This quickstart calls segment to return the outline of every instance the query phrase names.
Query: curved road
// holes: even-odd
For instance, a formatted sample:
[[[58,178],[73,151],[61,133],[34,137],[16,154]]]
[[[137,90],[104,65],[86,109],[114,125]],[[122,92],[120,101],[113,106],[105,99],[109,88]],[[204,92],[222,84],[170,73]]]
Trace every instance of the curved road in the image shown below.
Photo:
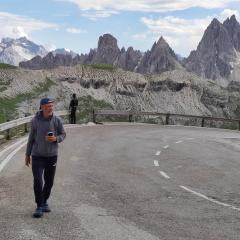
[[[202,128],[171,126],[143,125],[113,125],[96,126],[75,126],[67,129],[67,138],[64,143],[60,145],[58,166],[52,196],[49,203],[53,211],[40,219],[33,219],[31,215],[34,208],[31,171],[23,165],[24,159],[25,146],[21,148],[22,142],[18,142],[11,148],[0,151],[0,240],[17,239],[49,240],[56,239],[110,240],[196,240],[238,240],[240,233],[240,136],[238,131]]]

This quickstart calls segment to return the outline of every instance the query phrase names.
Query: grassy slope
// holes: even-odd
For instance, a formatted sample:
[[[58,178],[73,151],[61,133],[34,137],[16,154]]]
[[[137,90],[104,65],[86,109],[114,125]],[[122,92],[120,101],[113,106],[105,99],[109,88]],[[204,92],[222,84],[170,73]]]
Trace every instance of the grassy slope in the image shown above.
[[[7,121],[7,119],[14,119],[14,115],[16,112],[17,105],[22,102],[26,100],[32,99],[36,97],[42,93],[48,91],[48,90],[51,86],[55,84],[51,79],[47,78],[46,77],[46,81],[43,83],[39,84],[39,86],[34,89],[32,93],[22,94],[20,94],[12,98],[0,98],[0,123],[3,122]]]

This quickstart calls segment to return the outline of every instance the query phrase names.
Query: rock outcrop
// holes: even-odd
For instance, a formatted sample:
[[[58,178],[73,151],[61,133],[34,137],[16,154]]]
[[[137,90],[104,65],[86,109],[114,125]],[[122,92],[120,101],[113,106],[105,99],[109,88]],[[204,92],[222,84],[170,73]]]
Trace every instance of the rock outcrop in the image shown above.
[[[141,52],[133,49],[132,47],[129,47],[126,52],[124,48],[121,49],[121,53],[119,58],[118,61],[117,65],[121,68],[128,71],[135,71],[142,57],[143,56]]]
[[[116,65],[118,61],[118,59],[120,55],[120,50],[118,47],[117,43],[117,39],[112,36],[113,35],[108,34],[104,34],[102,37],[101,35],[98,41],[98,47],[96,52],[91,62],[92,63],[97,64],[95,63],[100,63]]]
[[[230,16],[232,17],[226,19],[223,23],[223,25],[227,30],[229,34],[231,40],[236,50],[240,52],[240,25],[236,19],[235,15]]]
[[[239,41],[238,36],[238,24],[234,16],[229,19],[225,21],[225,24],[220,23],[217,19],[213,19],[213,20],[204,33],[203,37],[198,46],[196,50],[191,52],[188,58],[184,60],[184,64],[185,68],[189,71],[195,72],[198,76],[215,80],[222,85],[226,85],[230,82],[227,79],[230,77],[231,73],[234,68],[234,64],[238,61],[238,53],[237,53]]]
[[[70,55],[62,54],[54,54],[51,52],[44,57],[37,56],[28,61],[19,63],[19,67],[23,68],[36,70],[43,69],[51,69],[60,66],[70,66],[78,63],[77,56],[74,58],[69,54]]]
[[[154,111],[176,113],[199,115],[205,115],[223,117],[240,117],[240,107],[239,84],[234,82],[227,88],[220,87],[215,82],[197,77],[195,74],[187,72],[183,69],[179,70],[167,71],[161,74],[143,75],[139,73],[130,72],[118,69],[112,71],[106,70],[97,70],[90,66],[78,65],[73,66],[62,66],[49,70],[4,70],[0,71],[0,79],[5,79],[4,85],[6,89],[0,93],[0,97],[12,97],[26,93],[35,95],[37,99],[29,100],[21,105],[23,109],[28,106],[32,106],[33,111],[37,111],[40,96],[36,96],[34,91],[48,79],[54,82],[50,89],[44,93],[58,99],[56,109],[68,108],[69,101],[72,93],[75,92],[78,97],[83,96],[90,95],[96,99],[105,101],[111,104],[115,109],[120,110],[132,109],[143,111]]]
[[[181,68],[176,56],[174,52],[169,46],[167,42],[165,41],[163,37],[160,37],[160,38],[157,43],[155,42],[152,47],[151,50],[146,52],[136,70],[137,72],[142,73],[152,74],[157,73],[161,73],[163,72]]]

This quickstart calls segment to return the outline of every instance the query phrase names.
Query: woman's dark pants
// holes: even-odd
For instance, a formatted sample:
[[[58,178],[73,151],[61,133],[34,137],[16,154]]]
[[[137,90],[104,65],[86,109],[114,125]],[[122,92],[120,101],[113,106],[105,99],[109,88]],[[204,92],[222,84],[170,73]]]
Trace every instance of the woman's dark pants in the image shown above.
[[[56,170],[57,156],[45,157],[36,156],[32,156],[32,167],[33,177],[34,183],[33,183],[35,198],[38,207],[39,207],[43,206],[47,201],[50,195],[54,180],[55,172]]]

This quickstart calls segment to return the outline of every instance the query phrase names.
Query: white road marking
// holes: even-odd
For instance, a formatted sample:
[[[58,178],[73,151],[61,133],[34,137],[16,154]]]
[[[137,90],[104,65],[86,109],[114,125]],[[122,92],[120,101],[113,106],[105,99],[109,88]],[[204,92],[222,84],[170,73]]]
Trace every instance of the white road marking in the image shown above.
[[[167,145],[162,148],[166,149],[170,146],[168,145]]]
[[[154,164],[155,166],[159,166],[159,164],[158,160],[154,160]]]
[[[162,151],[157,151],[156,154],[156,156],[159,156],[161,152]]]
[[[179,165],[175,167],[177,169],[182,168],[182,165]]]
[[[171,179],[170,178],[165,172],[161,171],[158,172],[165,178],[167,179]]]
[[[196,138],[187,138],[187,140],[194,140]]]
[[[215,203],[222,206],[228,207],[234,210],[240,211],[240,208],[232,206],[232,205],[224,203],[225,202],[221,202],[217,200],[210,198],[202,194],[192,190],[184,186],[179,186],[183,189],[197,196],[207,200],[211,202]]]
[[[29,138],[27,137],[23,137],[25,138],[21,139],[15,143],[7,147],[0,152],[0,157],[5,153],[12,148],[18,146],[16,145],[22,144],[18,147],[7,156],[0,164],[0,173],[3,169],[11,159],[23,146],[27,144],[27,141],[25,141]],[[66,129],[71,128],[81,127],[83,126],[79,126],[73,125],[75,126],[65,126]],[[90,125],[84,125],[87,126],[92,126]]]
[[[9,150],[14,147],[15,147],[25,141],[26,141],[27,138],[26,137],[24,138],[19,140],[13,144],[7,147],[0,152],[0,157],[4,154]]]
[[[176,143],[176,144],[184,142],[181,140],[174,143]]]
[[[11,159],[22,147],[26,145],[27,142],[25,142],[23,143],[8,155],[8,157],[3,160],[0,164],[0,173],[6,165]]]

